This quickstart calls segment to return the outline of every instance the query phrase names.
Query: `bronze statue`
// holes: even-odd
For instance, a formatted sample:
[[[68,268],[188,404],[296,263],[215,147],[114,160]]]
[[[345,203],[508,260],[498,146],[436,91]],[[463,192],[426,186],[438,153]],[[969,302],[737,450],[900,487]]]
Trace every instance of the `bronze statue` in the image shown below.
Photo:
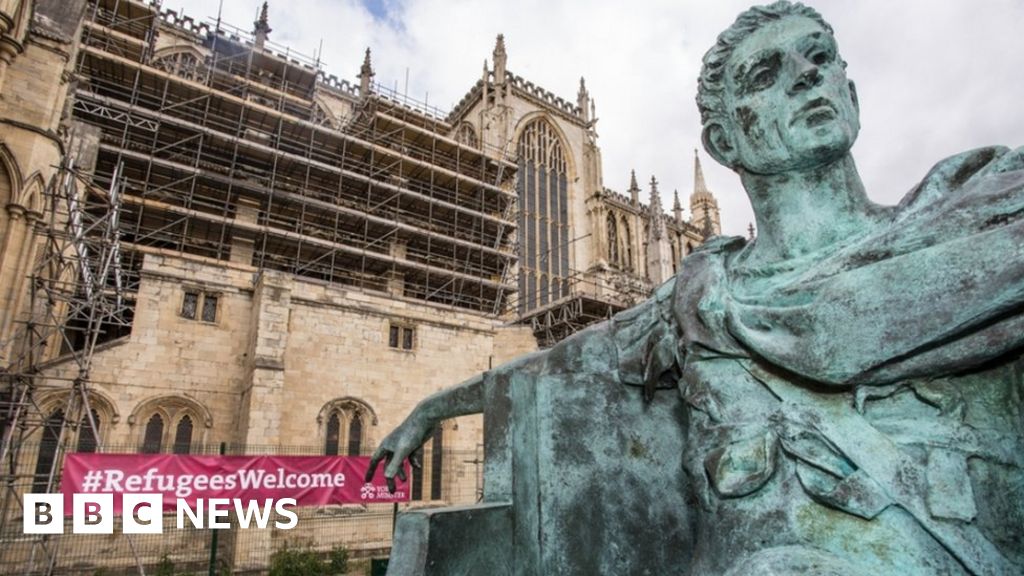
[[[717,161],[737,171],[755,209],[758,238],[715,238],[683,261],[678,277],[661,287],[649,301],[553,347],[496,370],[528,374],[538,387],[556,374],[597,375],[613,369],[620,384],[642,386],[649,398],[660,388],[677,388],[686,406],[683,463],[694,503],[691,550],[684,551],[687,575],[817,574],[1024,574],[1024,428],[1022,351],[1024,347],[1024,149],[981,148],[943,160],[896,206],[877,206],[867,198],[850,152],[859,130],[858,100],[830,27],[814,9],[783,1],[743,12],[705,57],[698,90],[705,148]],[[386,475],[391,479],[440,419],[484,410],[484,375],[424,400],[398,429],[382,441],[373,463],[387,458]]]

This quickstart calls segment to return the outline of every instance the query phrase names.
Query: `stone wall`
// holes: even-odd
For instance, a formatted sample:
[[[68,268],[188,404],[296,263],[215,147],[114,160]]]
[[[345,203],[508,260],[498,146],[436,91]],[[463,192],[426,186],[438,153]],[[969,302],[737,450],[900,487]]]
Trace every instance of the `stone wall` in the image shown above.
[[[194,443],[238,442],[250,445],[323,446],[324,438],[323,408],[334,399],[353,399],[370,409],[372,419],[364,429],[364,452],[398,424],[420,399],[521,354],[537,348],[528,327],[507,327],[488,317],[300,279],[272,270],[259,274],[249,266],[197,261],[169,255],[148,254],[145,261],[131,336],[106,345],[95,354],[91,374],[105,442],[117,445],[141,444],[147,419],[163,403],[181,404],[181,409],[195,415]],[[457,450],[473,450],[482,442],[480,417],[461,417],[446,427],[445,446]],[[217,297],[216,320],[188,319],[181,316],[185,292]],[[389,329],[392,324],[415,330],[412,350],[389,346]],[[72,377],[72,366],[58,364],[47,372],[53,376]]]

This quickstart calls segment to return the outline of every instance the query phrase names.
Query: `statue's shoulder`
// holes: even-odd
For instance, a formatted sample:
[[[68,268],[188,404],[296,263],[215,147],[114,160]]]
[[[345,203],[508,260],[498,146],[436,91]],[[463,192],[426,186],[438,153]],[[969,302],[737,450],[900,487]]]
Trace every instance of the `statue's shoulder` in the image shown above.
[[[919,184],[902,199],[899,205],[899,211],[911,210],[945,200],[962,192],[985,186],[998,179],[998,186],[1006,186],[1006,177],[1024,182],[1024,146],[1013,149],[1003,146],[987,146],[966,151],[946,158],[936,163]]]
[[[677,278],[677,291],[684,289],[687,285],[706,284],[712,276],[719,276],[730,264],[749,244],[749,240],[740,236],[715,236],[707,240],[684,259]]]
[[[708,239],[694,250],[689,257],[698,256],[702,256],[706,257],[711,256],[725,257],[738,251],[747,245],[748,240],[740,236],[715,236]]]

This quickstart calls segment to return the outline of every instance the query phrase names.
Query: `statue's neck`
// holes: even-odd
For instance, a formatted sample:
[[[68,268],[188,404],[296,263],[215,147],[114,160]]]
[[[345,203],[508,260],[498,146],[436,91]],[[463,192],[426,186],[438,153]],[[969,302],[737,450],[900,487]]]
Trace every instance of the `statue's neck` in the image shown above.
[[[757,224],[757,238],[750,255],[763,263],[776,262],[819,251],[861,233],[874,226],[877,221],[878,207],[868,200],[852,157],[848,154],[834,163],[802,171],[792,171],[784,174],[762,175],[740,171],[741,179],[753,206]]]

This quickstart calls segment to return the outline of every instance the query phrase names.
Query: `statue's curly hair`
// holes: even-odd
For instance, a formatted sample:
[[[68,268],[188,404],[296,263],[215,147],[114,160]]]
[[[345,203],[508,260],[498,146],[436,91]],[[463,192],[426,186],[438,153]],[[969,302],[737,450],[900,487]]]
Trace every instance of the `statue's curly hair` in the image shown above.
[[[701,115],[702,126],[706,127],[711,120],[721,117],[724,113],[724,69],[736,46],[751,34],[766,24],[790,16],[799,16],[806,17],[820,24],[825,31],[832,35],[833,29],[816,10],[800,3],[794,3],[787,0],[780,0],[772,4],[764,6],[755,6],[740,14],[732,25],[718,36],[716,44],[703,57],[703,66],[699,77],[696,101]]]

